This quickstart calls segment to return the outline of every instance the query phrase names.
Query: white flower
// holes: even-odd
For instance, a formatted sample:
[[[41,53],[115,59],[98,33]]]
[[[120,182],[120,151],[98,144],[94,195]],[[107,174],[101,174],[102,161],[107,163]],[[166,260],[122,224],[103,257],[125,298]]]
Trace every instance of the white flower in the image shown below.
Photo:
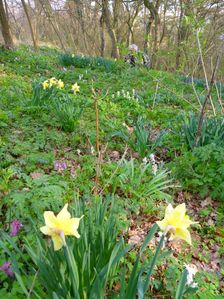
[[[154,154],[150,154],[150,159],[152,163],[155,163],[155,155]]]
[[[198,283],[193,282],[191,285],[192,288],[197,288],[198,287]]]
[[[79,149],[77,149],[77,154],[80,155],[81,154],[81,150]]]
[[[120,97],[120,91],[117,91],[117,97]]]
[[[142,161],[145,165],[146,165],[148,161],[146,157],[144,157]]]
[[[220,40],[223,41],[224,41],[224,34],[221,34],[219,37]]]
[[[150,154],[150,159],[152,166],[152,174],[155,175],[156,175],[158,169],[155,159],[155,155],[154,154]]]
[[[194,287],[194,288],[197,287],[197,283],[194,283],[193,278],[194,276],[197,272],[198,271],[196,266],[192,264],[191,265],[189,264],[190,265],[185,264],[186,269],[188,273],[187,278],[187,285]]]
[[[94,155],[95,154],[95,150],[93,146],[91,146],[91,154]]]
[[[158,243],[159,243],[163,235],[163,232],[159,231],[161,232],[158,232],[158,236],[159,235],[156,239]],[[165,244],[167,240],[167,237],[164,237],[163,243],[162,246],[162,250],[165,246]]]

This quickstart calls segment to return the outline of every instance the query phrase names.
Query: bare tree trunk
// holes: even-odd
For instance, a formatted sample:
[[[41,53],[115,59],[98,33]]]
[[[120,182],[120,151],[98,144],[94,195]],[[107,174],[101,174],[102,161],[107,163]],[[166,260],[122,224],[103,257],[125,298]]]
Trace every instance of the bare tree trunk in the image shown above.
[[[185,41],[187,41],[189,34],[189,27],[186,23],[185,19],[183,18],[189,16],[192,12],[191,2],[187,0],[179,0],[180,4],[180,14],[178,27],[177,38],[177,43],[176,62],[176,69],[178,69],[180,65],[181,52],[185,53],[186,60],[187,60],[186,53],[185,49],[182,47],[182,43]]]
[[[40,0],[34,0],[35,8],[34,7],[34,12],[35,16],[33,22],[33,27],[34,35],[37,43],[37,45],[40,37],[40,30],[41,26],[40,23],[41,19],[41,15],[42,7],[40,2],[38,1]]]
[[[137,20],[137,18],[140,8],[140,2],[137,2],[137,4],[135,8],[134,9],[134,13],[131,12],[131,9],[129,9],[128,4],[126,4],[124,3],[126,7],[126,9],[128,13],[128,18],[126,22],[128,27],[127,32],[127,36],[126,43],[127,47],[128,45],[134,43],[134,27]]]
[[[100,38],[101,42],[100,47],[100,54],[103,58],[104,57],[105,47],[105,23],[103,17],[103,13],[100,19]]]
[[[83,1],[79,0],[73,0],[75,4],[76,8],[77,15],[78,17],[78,21],[80,25],[82,34],[82,39],[84,43],[85,51],[88,52],[88,46],[86,38],[86,34],[84,18],[83,13],[84,12]]]
[[[145,38],[144,49],[147,54],[148,50],[148,43],[150,31],[153,21],[154,23],[154,30],[153,45],[152,62],[152,66],[155,66],[156,64],[156,53],[158,50],[158,34],[159,32],[158,27],[160,22],[159,15],[158,13],[161,1],[161,0],[154,1],[144,0],[144,4],[147,9],[149,10],[150,14],[150,15],[146,28],[146,36]]]
[[[2,0],[0,0],[0,21],[2,30],[2,34],[4,39],[5,45],[5,47],[10,48],[14,47],[14,44],[12,36],[10,30],[9,22],[8,21],[5,10]]]
[[[24,0],[21,0],[24,10],[25,13],[28,21],[31,35],[33,43],[34,48],[37,48],[38,47],[36,38],[35,38],[33,26],[28,12],[27,6]]]
[[[64,51],[66,51],[66,49],[64,45],[63,41],[61,37],[60,32],[58,29],[58,26],[53,17],[52,14],[50,2],[45,0],[40,0],[40,2],[45,13],[48,18],[50,23],[60,42],[61,46]]]
[[[111,17],[109,9],[109,4],[108,0],[102,0],[102,10],[103,18],[104,18],[108,33],[110,37],[112,46],[112,51],[111,55],[113,58],[117,58],[119,57],[119,53],[117,45],[117,40],[116,35],[111,23]]]
[[[149,43],[151,27],[153,20],[150,18],[149,18],[146,24],[145,34],[144,45],[144,52],[147,54],[149,54]]]
[[[153,22],[154,22],[154,30],[153,45],[152,62],[152,67],[156,65],[156,54],[158,50],[158,38],[159,28],[158,28],[160,23],[159,14],[159,9],[161,2],[161,0],[154,1],[144,0],[144,4],[147,9],[149,10],[150,14],[149,20],[147,26],[148,27],[146,31],[146,42],[148,43],[148,40],[150,32],[151,27]],[[146,47],[148,44],[146,44],[145,47],[146,49]]]

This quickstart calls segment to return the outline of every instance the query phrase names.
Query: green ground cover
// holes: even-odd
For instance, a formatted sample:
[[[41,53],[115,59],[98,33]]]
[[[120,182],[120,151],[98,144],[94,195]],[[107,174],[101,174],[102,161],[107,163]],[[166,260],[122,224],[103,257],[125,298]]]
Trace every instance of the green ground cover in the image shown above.
[[[203,127],[202,135],[196,148],[194,144],[201,102],[205,99],[206,92],[200,80],[193,85],[188,80],[169,73],[141,68],[131,68],[122,62],[63,54],[56,50],[44,48],[34,52],[31,48],[23,46],[13,51],[0,50],[0,220],[1,225],[0,248],[0,264],[10,261],[14,277],[7,277],[5,270],[0,272],[0,298],[118,298],[125,299],[137,298],[134,290],[138,290],[138,298],[183,298],[223,298],[224,292],[223,270],[224,174],[224,124],[222,109],[214,91],[213,98],[216,114],[214,119],[210,105]],[[191,228],[192,246],[180,241],[168,241],[157,258],[156,265],[150,273],[154,253],[159,245],[157,227],[153,226],[155,222],[162,219],[167,205],[171,202],[175,207],[185,201],[190,218],[200,223]],[[68,238],[68,246],[63,250],[54,252],[38,229],[44,224],[43,212],[48,211],[59,212],[65,204],[69,202],[69,209],[76,218],[85,215],[80,222],[80,239]],[[198,269],[195,279],[198,288],[184,287],[185,294],[178,293],[178,286],[185,280],[184,264],[195,264]],[[23,224],[18,234],[10,237],[10,224],[17,219]],[[69,249],[73,252],[77,269],[70,269]],[[55,80],[60,80],[65,84],[59,88]],[[79,91],[73,86],[76,82],[79,87]],[[78,280],[79,284],[73,285],[72,281]],[[147,233],[153,228],[153,236]],[[195,97],[195,87],[199,101]],[[44,80],[48,84],[43,88]],[[99,129],[96,124],[97,114]]]

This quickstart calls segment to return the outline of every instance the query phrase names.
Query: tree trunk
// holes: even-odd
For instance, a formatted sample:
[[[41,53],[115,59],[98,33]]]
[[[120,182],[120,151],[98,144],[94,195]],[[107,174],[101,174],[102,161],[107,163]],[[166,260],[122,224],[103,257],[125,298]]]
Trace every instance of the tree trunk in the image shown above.
[[[150,14],[146,29],[146,36],[145,40],[144,49],[147,54],[148,50],[148,43],[150,31],[153,21],[154,23],[154,31],[153,44],[152,63],[151,61],[152,67],[156,65],[156,54],[158,50],[158,37],[159,29],[158,27],[160,22],[159,13],[158,13],[161,2],[161,0],[154,1],[144,0],[144,4],[147,9],[149,10]]]
[[[150,17],[147,22],[145,32],[144,47],[144,51],[148,56],[149,52],[149,40],[151,28],[153,21],[154,20]]]
[[[61,45],[61,47],[66,53],[66,49],[62,40],[60,32],[58,28],[58,25],[53,15],[52,9],[49,0],[40,0],[40,2],[42,6],[43,10],[51,25],[53,29],[56,34]]]
[[[192,9],[190,1],[186,0],[180,0],[180,13],[178,29],[177,36],[177,43],[176,62],[176,68],[177,70],[180,66],[180,62],[181,52],[185,53],[185,57],[187,62],[187,52],[185,47],[183,46],[182,46],[184,41],[187,41],[189,34],[189,25],[187,25],[185,20],[184,17],[187,17],[191,15],[192,11]]]
[[[6,48],[10,48],[14,47],[14,44],[13,39],[11,34],[8,20],[6,14],[5,9],[3,4],[3,0],[0,0],[0,21],[2,30],[2,34],[4,39],[5,45]]]
[[[100,19],[100,38],[101,42],[100,47],[100,54],[103,58],[104,57],[105,47],[105,23],[103,18],[103,14]]]
[[[33,26],[31,21],[27,7],[27,6],[24,0],[21,0],[24,10],[25,13],[28,21],[31,35],[33,43],[34,48],[37,48],[38,47],[36,38],[35,38]]]
[[[117,58],[119,57],[119,53],[117,45],[117,40],[116,35],[111,23],[111,17],[109,9],[109,5],[108,0],[102,0],[102,12],[103,18],[104,18],[108,33],[110,37],[112,46],[112,51],[111,55],[113,58]]]

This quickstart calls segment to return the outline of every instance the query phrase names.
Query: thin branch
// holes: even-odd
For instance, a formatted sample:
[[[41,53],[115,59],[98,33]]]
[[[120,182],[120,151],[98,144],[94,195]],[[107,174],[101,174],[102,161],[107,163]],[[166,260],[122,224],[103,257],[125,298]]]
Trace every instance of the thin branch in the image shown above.
[[[216,73],[219,63],[219,56],[217,56],[215,66],[213,70],[213,71],[212,75],[208,92],[205,100],[203,104],[202,108],[198,125],[198,127],[195,139],[195,144],[193,145],[197,146],[200,138],[201,136],[202,127],[204,118],[206,105],[211,96],[212,88],[214,84],[215,80]]]

